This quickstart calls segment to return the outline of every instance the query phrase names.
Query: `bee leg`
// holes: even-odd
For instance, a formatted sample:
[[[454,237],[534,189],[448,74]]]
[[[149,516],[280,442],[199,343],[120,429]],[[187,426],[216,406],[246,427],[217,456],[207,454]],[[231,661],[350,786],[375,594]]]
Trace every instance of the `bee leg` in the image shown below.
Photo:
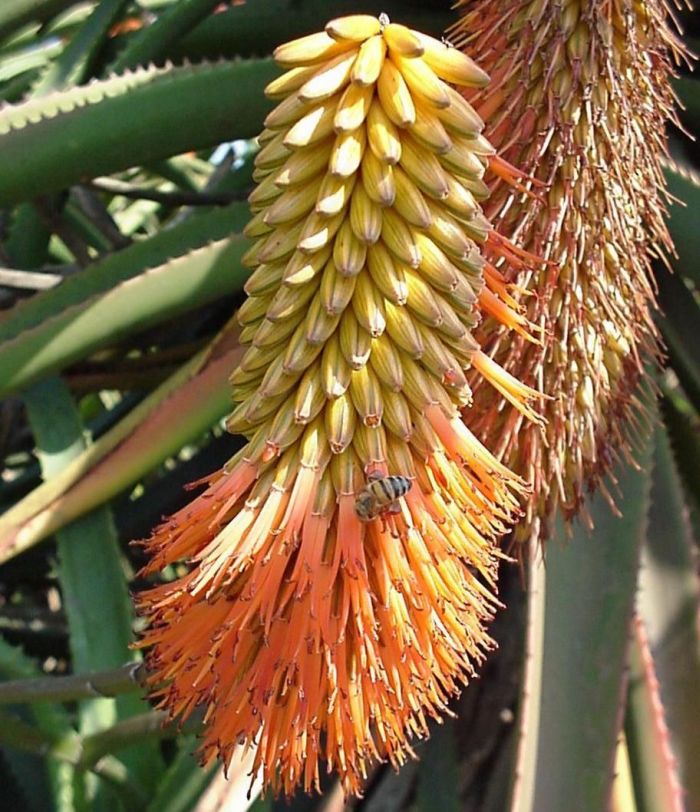
[[[397,538],[400,536],[396,529],[394,517],[401,513],[401,505],[396,501],[392,502],[383,509],[380,515],[382,526],[382,531],[389,532],[392,537]]]
[[[392,530],[393,521],[389,522],[389,514],[385,511],[383,511],[380,516],[381,526],[381,531],[388,533],[394,537],[395,533]]]

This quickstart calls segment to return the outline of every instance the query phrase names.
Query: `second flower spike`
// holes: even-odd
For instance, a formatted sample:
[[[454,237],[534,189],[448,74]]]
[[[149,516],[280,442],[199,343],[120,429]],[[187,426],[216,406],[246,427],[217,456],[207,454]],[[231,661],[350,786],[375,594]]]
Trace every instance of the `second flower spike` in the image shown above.
[[[144,594],[140,604],[151,625],[143,640],[163,704],[175,716],[206,705],[205,755],[230,760],[238,743],[257,744],[256,761],[268,785],[287,791],[318,786],[320,759],[339,772],[346,792],[360,792],[372,761],[384,757],[399,765],[411,752],[409,738],[427,732],[427,718],[440,713],[491,644],[484,628],[496,608],[497,540],[518,514],[518,500],[525,487],[470,433],[459,414],[472,400],[465,370],[479,371],[530,415],[530,391],[481,355],[470,330],[478,322],[485,272],[499,278],[481,251],[523,263],[508,243],[493,233],[479,206],[490,153],[479,117],[448,83],[483,85],[486,76],[466,56],[436,40],[386,20],[363,15],[332,21],[325,31],[277,48],[276,59],[288,70],[266,89],[280,104],[267,118],[256,169],[257,188],[251,197],[248,299],[239,312],[242,343],[251,345],[231,380],[237,407],[227,426],[249,439],[242,451],[209,480],[206,492],[156,530],[148,544],[154,571],[184,557],[194,564],[188,575]],[[505,320],[513,312],[501,301]]]

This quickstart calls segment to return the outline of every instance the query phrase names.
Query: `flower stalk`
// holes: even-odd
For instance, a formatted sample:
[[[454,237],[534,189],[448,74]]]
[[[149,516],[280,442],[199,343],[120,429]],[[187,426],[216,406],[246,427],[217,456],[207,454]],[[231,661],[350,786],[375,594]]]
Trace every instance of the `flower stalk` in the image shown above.
[[[0,683],[0,705],[7,704],[29,703],[39,701],[70,702],[82,699],[119,696],[124,693],[134,692],[142,689],[142,683],[145,675],[142,663],[132,662],[115,669],[87,674],[80,674],[11,680]]]

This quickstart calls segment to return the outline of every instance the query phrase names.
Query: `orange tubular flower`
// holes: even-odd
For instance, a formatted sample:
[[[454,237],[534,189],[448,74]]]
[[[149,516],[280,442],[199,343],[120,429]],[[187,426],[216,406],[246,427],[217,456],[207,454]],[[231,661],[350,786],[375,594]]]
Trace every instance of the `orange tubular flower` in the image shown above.
[[[504,272],[502,283],[517,283],[527,318],[542,328],[548,340],[539,345],[512,336],[492,319],[479,336],[485,352],[518,378],[554,398],[546,403],[547,432],[522,424],[521,418],[475,377],[471,427],[507,465],[533,483],[526,519],[516,529],[518,539],[546,538],[558,506],[568,519],[582,509],[585,490],[597,487],[619,449],[626,451],[629,433],[643,409],[636,389],[646,362],[658,356],[658,339],[651,315],[655,306],[651,262],[673,250],[664,221],[664,182],[659,161],[666,151],[665,126],[668,120],[675,121],[671,57],[683,57],[683,48],[665,19],[671,3],[649,0],[459,0],[465,14],[450,33],[451,40],[489,71],[493,81],[486,90],[470,90],[466,95],[489,124],[487,134],[503,157],[539,179],[547,188],[535,200],[502,183],[495,183],[487,214],[500,230],[528,250],[553,261],[546,269],[517,269],[514,278]],[[517,181],[501,168],[495,175]]]
[[[482,86],[487,77],[470,59],[437,41],[386,20],[362,15],[333,21],[325,31],[277,48],[276,59],[287,71],[266,89],[280,104],[267,118],[255,167],[258,186],[249,199],[255,214],[245,233],[256,239],[246,258],[255,269],[246,287],[249,297],[239,312],[243,342],[251,345],[232,378],[237,406],[228,427],[247,436],[248,443],[223,470],[208,478],[206,491],[155,531],[148,543],[151,573],[181,559],[192,565],[189,574],[142,594],[139,607],[151,624],[143,639],[155,694],[174,717],[205,706],[204,757],[230,760],[239,741],[254,747],[265,785],[291,793],[298,784],[318,788],[320,758],[339,773],[346,792],[359,793],[371,761],[386,758],[399,765],[411,752],[409,738],[427,732],[427,716],[437,717],[491,644],[484,628],[496,608],[495,585],[499,555],[496,540],[516,517],[524,483],[487,451],[459,417],[472,396],[464,373],[473,367],[529,416],[531,392],[480,352],[469,331],[478,319],[477,300],[523,331],[527,325],[512,308],[500,271],[485,264],[479,247],[523,265],[516,248],[493,232],[476,199],[485,194],[481,177],[493,152],[470,105],[448,83]]]

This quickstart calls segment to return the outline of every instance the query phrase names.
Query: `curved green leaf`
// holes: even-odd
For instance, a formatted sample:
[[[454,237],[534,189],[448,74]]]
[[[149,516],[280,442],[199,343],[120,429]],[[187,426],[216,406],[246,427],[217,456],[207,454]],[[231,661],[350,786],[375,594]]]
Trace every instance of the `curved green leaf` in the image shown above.
[[[0,111],[0,206],[8,206],[41,194],[48,194],[89,178],[152,162],[190,150],[212,146],[223,141],[257,136],[270,103],[263,94],[264,87],[278,72],[271,59],[182,67],[148,68],[35,99]]]
[[[189,218],[146,239],[135,242],[125,249],[101,259],[79,273],[69,276],[58,286],[24,301],[4,314],[0,322],[0,344],[15,339],[22,333],[38,326],[72,307],[78,306],[92,297],[107,293],[121,283],[135,278],[149,269],[156,268],[213,242],[222,240],[241,229],[249,216],[246,204],[236,203],[229,206]],[[35,240],[40,236],[38,229],[40,218],[33,219],[27,214],[12,230],[10,240],[24,247],[22,239],[28,235]]]
[[[129,656],[128,644],[131,638],[131,607],[112,521],[105,508],[59,532],[59,572],[70,629],[70,641],[74,668],[79,671],[97,671],[121,665]],[[55,377],[34,386],[24,394],[29,419],[35,437],[44,480],[52,479],[73,459],[85,449],[83,430],[76,407],[65,383]],[[109,620],[110,634],[103,635],[99,615],[101,611],[106,611],[105,621]],[[85,566],[90,566],[91,578],[85,578]]]
[[[111,512],[108,506],[102,505],[62,528],[57,534],[58,562],[57,572],[68,624],[72,663],[75,670],[87,672],[105,670],[119,665],[132,658],[129,648],[132,638],[133,612]],[[50,378],[34,386],[25,393],[25,402],[35,438],[45,481],[55,477],[86,448],[83,429],[77,409],[65,383],[58,378]],[[122,719],[143,711],[147,706],[138,696],[129,695],[117,698],[85,699],[79,706],[80,733],[94,733]],[[143,742],[125,753],[125,762],[141,784],[154,786],[161,768],[160,755],[153,743]],[[106,790],[96,784],[92,803],[98,808]]]
[[[38,77],[41,69],[35,68],[24,73],[5,83],[0,90],[0,101],[12,104],[11,103],[19,102],[28,92],[32,84]]]
[[[49,60],[62,51],[62,44],[55,40],[49,40],[40,45],[25,49],[15,55],[0,60],[0,82],[6,82],[28,71],[33,71],[46,65]]]

